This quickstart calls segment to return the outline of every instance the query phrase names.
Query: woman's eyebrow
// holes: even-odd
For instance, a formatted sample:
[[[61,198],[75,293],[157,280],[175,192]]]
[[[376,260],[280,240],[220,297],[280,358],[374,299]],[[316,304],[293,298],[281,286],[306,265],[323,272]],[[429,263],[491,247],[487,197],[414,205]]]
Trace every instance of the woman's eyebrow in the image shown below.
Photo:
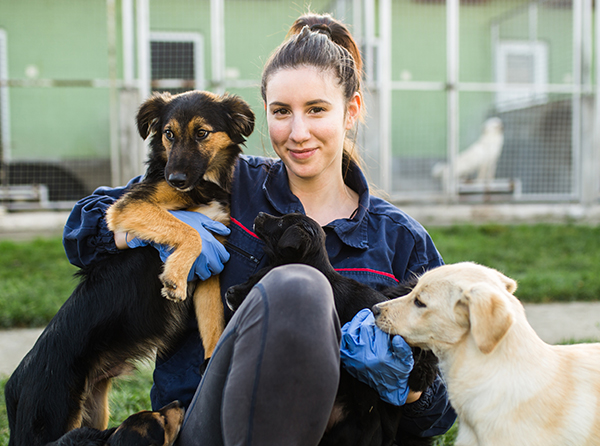
[[[314,99],[316,100],[309,101],[305,104],[309,106],[311,105],[324,104],[331,105],[331,102],[328,101],[324,99]]]
[[[327,100],[323,99],[314,99],[316,100],[312,100],[305,103],[305,106],[311,106],[321,104],[331,105],[331,102]],[[284,106],[288,108],[289,104],[282,102],[276,101],[268,103],[269,107],[278,106]]]

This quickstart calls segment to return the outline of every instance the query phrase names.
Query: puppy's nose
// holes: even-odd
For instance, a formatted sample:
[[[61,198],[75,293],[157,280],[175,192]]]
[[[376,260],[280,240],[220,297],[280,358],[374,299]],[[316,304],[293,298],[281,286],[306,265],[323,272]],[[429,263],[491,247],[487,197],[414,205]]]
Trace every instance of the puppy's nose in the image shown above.
[[[187,175],[184,173],[178,172],[180,173],[172,173],[169,175],[167,180],[170,185],[176,188],[183,188],[186,184],[187,179]]]
[[[378,305],[376,305],[371,308],[373,309],[371,309],[374,316],[375,317],[379,316],[381,312],[380,307],[379,309]]]

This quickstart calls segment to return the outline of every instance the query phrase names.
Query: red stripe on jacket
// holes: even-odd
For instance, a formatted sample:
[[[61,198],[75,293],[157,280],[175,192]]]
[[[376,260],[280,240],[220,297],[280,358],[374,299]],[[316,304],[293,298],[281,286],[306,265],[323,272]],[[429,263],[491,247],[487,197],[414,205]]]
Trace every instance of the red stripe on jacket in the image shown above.
[[[258,239],[260,239],[256,234],[247,228],[237,220],[235,218],[231,217],[231,222],[232,222],[242,228],[245,232],[254,237]]]

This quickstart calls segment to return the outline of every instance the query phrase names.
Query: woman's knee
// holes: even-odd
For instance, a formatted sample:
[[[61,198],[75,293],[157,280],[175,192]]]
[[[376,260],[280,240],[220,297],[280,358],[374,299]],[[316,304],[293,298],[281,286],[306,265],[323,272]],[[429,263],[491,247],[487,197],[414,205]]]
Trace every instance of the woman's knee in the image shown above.
[[[315,268],[302,264],[290,264],[274,268],[260,282],[264,289],[271,306],[280,306],[291,311],[317,311],[325,315],[330,311],[335,311],[335,307],[332,288],[329,282],[323,274]]]

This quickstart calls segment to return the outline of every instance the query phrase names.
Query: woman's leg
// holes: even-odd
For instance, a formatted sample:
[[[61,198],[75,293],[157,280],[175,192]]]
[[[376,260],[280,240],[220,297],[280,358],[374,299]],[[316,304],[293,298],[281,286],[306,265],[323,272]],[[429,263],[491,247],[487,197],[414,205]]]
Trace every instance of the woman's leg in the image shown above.
[[[178,442],[179,446],[253,445],[268,446],[317,445],[325,429],[337,390],[339,375],[339,323],[335,309],[331,287],[325,277],[315,269],[304,265],[287,265],[273,269],[256,285],[227,325],[189,408]]]

